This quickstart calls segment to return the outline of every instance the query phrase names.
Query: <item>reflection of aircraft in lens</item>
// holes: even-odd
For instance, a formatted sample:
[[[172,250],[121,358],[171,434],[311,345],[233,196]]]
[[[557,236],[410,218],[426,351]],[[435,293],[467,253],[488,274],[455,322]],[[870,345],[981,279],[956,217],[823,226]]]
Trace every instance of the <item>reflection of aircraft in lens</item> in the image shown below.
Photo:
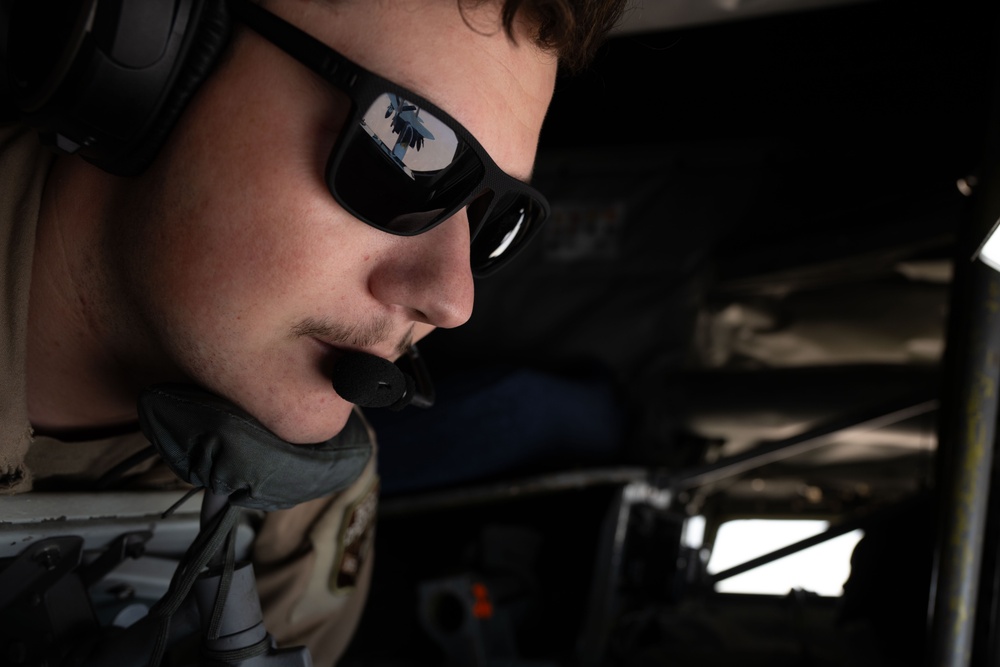
[[[419,117],[419,107],[390,93],[388,94],[389,102],[384,118],[392,117],[392,131],[399,136],[391,153],[401,161],[404,157],[407,151],[411,147],[419,151],[422,147],[425,140],[434,140],[433,134],[424,126],[423,122]]]

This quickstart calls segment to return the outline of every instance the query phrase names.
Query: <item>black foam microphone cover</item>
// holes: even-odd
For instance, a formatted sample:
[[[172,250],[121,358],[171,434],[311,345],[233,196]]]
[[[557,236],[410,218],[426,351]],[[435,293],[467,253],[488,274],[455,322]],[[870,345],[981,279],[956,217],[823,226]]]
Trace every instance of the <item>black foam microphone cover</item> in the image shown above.
[[[393,363],[381,357],[359,352],[352,352],[346,354],[336,361],[332,376],[332,383],[335,390],[342,398],[359,406],[377,408],[386,407],[399,409],[406,405],[413,394],[414,381]]]

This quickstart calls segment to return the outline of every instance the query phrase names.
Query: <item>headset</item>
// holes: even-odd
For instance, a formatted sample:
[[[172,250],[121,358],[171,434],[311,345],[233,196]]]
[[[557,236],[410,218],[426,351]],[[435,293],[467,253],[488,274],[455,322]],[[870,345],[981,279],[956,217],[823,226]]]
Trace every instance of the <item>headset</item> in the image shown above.
[[[232,26],[224,0],[0,0],[0,62],[3,66],[0,94],[6,95],[7,116],[14,109],[21,121],[38,129],[43,141],[66,153],[75,153],[104,170],[123,177],[138,174],[150,163],[199,85],[206,79],[227,45]]]

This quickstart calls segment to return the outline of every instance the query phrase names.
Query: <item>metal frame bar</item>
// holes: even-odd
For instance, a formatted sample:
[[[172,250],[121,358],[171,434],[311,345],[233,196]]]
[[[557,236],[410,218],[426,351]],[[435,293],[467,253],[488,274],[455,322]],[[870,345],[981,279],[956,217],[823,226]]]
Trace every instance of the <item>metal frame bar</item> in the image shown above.
[[[999,202],[986,202],[984,196],[1000,197],[1000,170],[996,170],[980,187],[987,191],[980,192],[958,251],[946,364],[950,383],[939,441],[939,466],[942,471],[939,504],[939,530],[935,561],[935,574],[930,607],[930,664],[934,667],[966,667],[971,664],[979,591],[979,584],[990,489],[1000,384],[1000,274],[979,262],[969,263],[971,252],[991,227]]]
[[[680,491],[695,488],[741,474],[768,464],[794,457],[835,441],[849,431],[871,431],[937,410],[939,403],[937,399],[924,395],[900,399],[825,422],[803,433],[784,440],[758,446],[746,452],[722,459],[713,464],[682,471],[673,478],[673,490]]]
[[[652,475],[651,469],[639,467],[610,467],[539,475],[495,483],[483,483],[446,490],[407,494],[380,499],[380,516],[396,516],[461,507],[484,503],[507,501],[538,495],[603,486],[616,486],[648,481]]]

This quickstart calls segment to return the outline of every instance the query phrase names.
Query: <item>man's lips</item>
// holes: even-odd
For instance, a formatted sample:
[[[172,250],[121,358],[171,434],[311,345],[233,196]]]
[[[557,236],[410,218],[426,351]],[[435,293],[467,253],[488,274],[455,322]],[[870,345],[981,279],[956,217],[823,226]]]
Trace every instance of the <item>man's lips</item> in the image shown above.
[[[318,371],[328,383],[332,382],[333,372],[338,362],[348,351],[316,338],[310,338],[314,347],[319,353],[315,363],[318,363]]]
[[[314,341],[322,348],[326,355],[330,357],[335,361],[346,354],[355,353],[359,353],[366,354],[382,358],[392,362],[398,357],[396,350],[388,351],[376,349],[367,349],[331,343],[318,338],[313,338]]]
[[[333,343],[313,336],[312,340],[316,342],[327,354],[335,360],[346,354],[353,353],[359,353],[379,357],[393,363],[405,352],[397,347],[399,346],[386,345],[382,348],[374,347],[370,348],[347,345],[339,343]]]

